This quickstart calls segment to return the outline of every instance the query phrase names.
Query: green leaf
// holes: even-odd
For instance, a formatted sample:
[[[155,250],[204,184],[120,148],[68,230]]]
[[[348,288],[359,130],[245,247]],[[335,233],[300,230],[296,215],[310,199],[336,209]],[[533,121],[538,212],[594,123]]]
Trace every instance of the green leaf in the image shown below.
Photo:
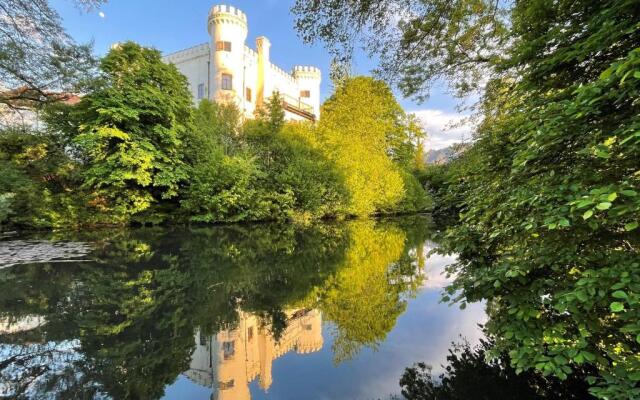
[[[620,193],[628,197],[633,197],[637,196],[637,192],[633,190],[622,190]]]
[[[624,310],[624,306],[622,303],[618,302],[613,302],[610,304],[610,308],[612,312],[620,312]]]
[[[589,299],[588,295],[583,291],[582,290],[577,292],[576,291],[576,296],[580,301],[585,302]]]
[[[631,231],[637,228],[638,228],[639,224],[638,222],[632,222],[630,223],[626,223],[624,227],[626,231]]]
[[[610,202],[614,201],[617,197],[618,196],[616,192],[612,192],[614,193],[609,194],[607,198]]]
[[[570,222],[566,218],[562,218],[559,222],[559,225],[565,227],[566,227],[570,226]]]
[[[581,200],[581,201],[577,203],[577,208],[580,209],[590,205],[594,203],[593,202],[591,199],[586,199],[588,200]]]
[[[613,291],[612,295],[614,298],[623,299],[627,299],[628,297],[627,293],[621,290],[618,290],[614,292]]]
[[[605,210],[609,209],[612,205],[612,203],[608,202],[601,202],[595,207],[598,208],[600,210]]]
[[[587,210],[583,215],[583,219],[585,220],[589,219],[592,215],[593,217],[593,210]]]

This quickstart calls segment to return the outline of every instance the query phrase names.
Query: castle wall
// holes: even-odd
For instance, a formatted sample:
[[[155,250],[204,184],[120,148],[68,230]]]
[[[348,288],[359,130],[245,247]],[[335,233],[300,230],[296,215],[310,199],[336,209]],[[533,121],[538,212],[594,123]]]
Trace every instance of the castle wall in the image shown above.
[[[200,84],[203,91],[203,98],[207,98],[210,96],[208,91],[209,79],[209,70],[210,48],[208,43],[204,43],[163,57],[164,61],[174,64],[182,74],[186,76],[189,83],[189,88],[193,99],[197,102],[199,98],[198,88]]]

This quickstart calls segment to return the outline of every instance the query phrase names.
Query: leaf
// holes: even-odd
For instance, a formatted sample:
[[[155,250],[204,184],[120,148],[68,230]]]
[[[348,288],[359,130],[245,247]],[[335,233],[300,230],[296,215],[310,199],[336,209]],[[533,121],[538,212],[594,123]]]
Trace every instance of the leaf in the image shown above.
[[[600,202],[596,207],[597,209],[602,210],[606,210],[612,207],[612,203],[608,202]]]
[[[623,299],[627,299],[628,297],[627,293],[621,290],[618,290],[614,292],[613,291],[612,295],[614,298]]]
[[[559,222],[559,225],[565,227],[566,227],[570,226],[570,222],[566,218],[562,218]]]
[[[630,223],[626,223],[624,227],[626,231],[631,231],[637,228],[638,228],[639,224],[638,222],[632,222]]]
[[[616,192],[612,192],[614,193],[609,194],[607,198],[610,202],[614,201],[617,197],[618,196]]]
[[[621,190],[623,191],[619,192],[625,196],[629,197],[633,197],[637,196],[637,192],[633,190]]]
[[[624,310],[624,305],[620,302],[613,302],[610,304],[610,308],[612,312],[620,312]]]
[[[577,203],[577,208],[580,209],[590,205],[594,203],[593,202],[591,199],[587,199],[585,200],[581,200],[581,201]]]
[[[586,211],[583,215],[583,219],[586,220],[590,218],[592,215],[593,217],[593,210],[590,210]]]

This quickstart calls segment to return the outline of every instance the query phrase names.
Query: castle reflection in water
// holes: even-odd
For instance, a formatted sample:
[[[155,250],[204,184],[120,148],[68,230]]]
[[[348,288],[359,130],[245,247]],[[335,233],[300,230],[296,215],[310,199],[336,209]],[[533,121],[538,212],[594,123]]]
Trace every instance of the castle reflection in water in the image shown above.
[[[272,384],[272,362],[292,350],[300,354],[312,353],[320,350],[323,345],[321,312],[317,310],[300,309],[287,311],[287,326],[278,340],[274,338],[269,325],[264,325],[258,317],[249,313],[241,312],[237,328],[220,332],[212,336],[203,336],[198,331],[195,335],[196,344],[189,370],[183,374],[197,384],[212,388],[213,392],[212,399],[223,400],[249,400],[251,396],[249,386],[257,378],[261,388],[266,392]]]

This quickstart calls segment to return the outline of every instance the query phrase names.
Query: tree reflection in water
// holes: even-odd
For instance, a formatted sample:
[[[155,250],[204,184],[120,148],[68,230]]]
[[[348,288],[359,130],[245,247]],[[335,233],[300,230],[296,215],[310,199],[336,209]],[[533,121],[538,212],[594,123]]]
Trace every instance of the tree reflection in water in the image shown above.
[[[221,393],[242,386],[258,377],[264,388],[270,384],[270,361],[293,349],[302,353],[316,350],[323,343],[320,327],[321,317],[333,323],[335,360],[352,358],[361,346],[374,346],[386,337],[405,308],[407,298],[415,294],[422,281],[421,248],[428,232],[427,221],[414,218],[411,222],[400,220],[384,222],[360,221],[304,227],[273,225],[234,226],[180,230],[148,229],[83,233],[47,238],[89,243],[94,250],[88,256],[92,262],[26,264],[0,270],[0,326],[4,326],[0,341],[0,389],[3,395],[36,398],[46,395],[63,398],[159,398],[181,372],[196,380],[198,348],[203,345],[211,365],[242,351],[248,356],[250,350],[243,343],[263,341],[262,347],[255,347],[252,369],[243,382],[238,382],[230,369],[218,368],[210,376],[210,384]],[[228,340],[241,332],[247,342]],[[38,318],[41,323],[29,326],[28,319]]]

